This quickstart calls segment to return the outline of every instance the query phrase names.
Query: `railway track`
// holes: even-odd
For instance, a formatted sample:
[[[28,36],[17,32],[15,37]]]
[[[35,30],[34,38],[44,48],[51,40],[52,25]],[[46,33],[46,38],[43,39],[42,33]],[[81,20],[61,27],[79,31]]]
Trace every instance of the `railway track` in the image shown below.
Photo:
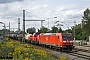
[[[75,56],[76,56],[80,58],[82,58],[90,60],[90,56],[82,54],[75,52],[71,53],[68,54]]]
[[[84,47],[90,47],[90,46],[85,45]]]
[[[90,47],[89,45],[73,45],[75,46],[79,46],[86,47]]]
[[[79,51],[90,53],[90,50],[81,49],[77,48],[74,48],[74,50]]]
[[[87,54],[86,56],[85,54],[81,54],[80,52],[86,52],[86,53],[90,53],[90,50],[80,49],[80,48],[74,48],[73,50],[74,50],[74,52],[70,52],[68,54],[73,55],[73,56],[76,56],[80,58],[83,58],[88,60],[90,60],[90,55]],[[81,51],[79,52],[79,51]],[[88,46],[89,47],[89,46]]]

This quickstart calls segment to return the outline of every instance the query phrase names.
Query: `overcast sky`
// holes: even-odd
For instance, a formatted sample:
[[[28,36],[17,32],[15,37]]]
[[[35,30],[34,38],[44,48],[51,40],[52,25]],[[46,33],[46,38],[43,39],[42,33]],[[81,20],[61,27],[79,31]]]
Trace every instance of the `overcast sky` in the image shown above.
[[[31,19],[29,20],[35,19],[36,21],[36,19],[40,20],[42,19],[46,21],[44,23],[43,21],[43,26],[48,27],[48,17],[49,19],[49,28],[50,28],[55,25],[56,25],[55,22],[58,21],[60,21],[56,24],[60,23],[58,24],[63,24],[63,26],[61,26],[63,30],[67,29],[69,27],[70,29],[70,26],[74,26],[74,19],[76,22],[76,24],[81,23],[81,19],[84,11],[86,8],[90,8],[90,0],[0,0],[0,22],[4,22],[6,25],[7,27],[10,21],[11,25],[11,28],[17,28],[18,26],[18,18],[20,18],[21,26],[20,26],[22,30],[22,26],[23,22],[22,24],[23,19],[22,14],[23,14],[23,10],[25,10],[26,18],[26,20],[29,19],[27,20]],[[41,27],[41,22],[31,21],[31,22],[29,21],[27,22],[26,23],[26,28],[31,27],[36,27],[36,29]],[[2,26],[4,25],[0,24],[0,28],[2,29],[3,28]],[[58,17],[56,18],[53,17]],[[60,22],[65,22],[63,23]]]

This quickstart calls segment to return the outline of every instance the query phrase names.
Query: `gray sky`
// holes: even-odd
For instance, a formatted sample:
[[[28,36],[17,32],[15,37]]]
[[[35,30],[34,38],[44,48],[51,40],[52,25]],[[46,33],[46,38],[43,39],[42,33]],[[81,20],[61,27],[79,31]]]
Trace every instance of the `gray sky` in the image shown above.
[[[25,10],[26,18],[27,19],[31,19],[29,20],[34,19],[42,19],[46,21],[42,24],[46,27],[48,27],[48,19],[46,18],[49,18],[49,27],[50,25],[49,29],[50,28],[55,25],[56,25],[55,22],[57,21],[61,21],[57,23],[57,24],[59,23],[65,25],[63,26],[62,27],[63,30],[67,29],[68,26],[72,26],[75,24],[73,23],[75,19],[76,23],[76,24],[81,23],[81,19],[84,11],[86,8],[90,8],[90,0],[0,0],[0,21],[5,23],[7,27],[10,21],[11,24],[11,28],[17,28],[18,24],[17,25],[18,19],[19,17],[21,20],[21,30],[22,28],[22,18],[23,20],[22,16],[23,10]],[[34,27],[38,28],[42,27],[39,25],[42,23],[33,21],[31,22],[26,22],[26,28],[30,27]],[[0,24],[0,28],[2,29],[2,26],[4,25]],[[56,17],[58,18],[53,18]],[[65,23],[60,23],[63,22]]]

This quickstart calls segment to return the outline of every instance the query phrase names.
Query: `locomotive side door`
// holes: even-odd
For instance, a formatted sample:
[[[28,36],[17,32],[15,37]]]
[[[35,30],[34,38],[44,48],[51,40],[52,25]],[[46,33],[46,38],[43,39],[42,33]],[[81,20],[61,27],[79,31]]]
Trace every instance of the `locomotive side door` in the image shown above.
[[[55,44],[58,48],[59,46],[60,40],[60,36],[58,35],[56,35],[55,38]]]
[[[56,39],[55,37],[56,42],[56,46],[58,46],[59,36],[60,35],[56,35]]]
[[[58,47],[62,47],[62,36],[63,35],[59,34],[57,36],[57,43]]]

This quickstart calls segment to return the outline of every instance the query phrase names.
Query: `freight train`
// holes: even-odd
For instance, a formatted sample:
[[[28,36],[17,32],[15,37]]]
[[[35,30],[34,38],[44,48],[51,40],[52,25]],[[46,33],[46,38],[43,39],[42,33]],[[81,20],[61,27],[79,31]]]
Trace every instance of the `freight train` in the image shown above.
[[[70,33],[37,33],[39,32],[32,34],[34,35],[30,34],[26,34],[25,37],[25,41],[33,44],[39,45],[43,45],[47,46],[51,48],[60,49],[61,51],[65,50],[70,51],[74,48],[73,43],[72,34]],[[16,34],[12,35],[9,37],[16,39],[18,39],[18,37],[21,41],[22,39],[22,35],[14,35]]]

